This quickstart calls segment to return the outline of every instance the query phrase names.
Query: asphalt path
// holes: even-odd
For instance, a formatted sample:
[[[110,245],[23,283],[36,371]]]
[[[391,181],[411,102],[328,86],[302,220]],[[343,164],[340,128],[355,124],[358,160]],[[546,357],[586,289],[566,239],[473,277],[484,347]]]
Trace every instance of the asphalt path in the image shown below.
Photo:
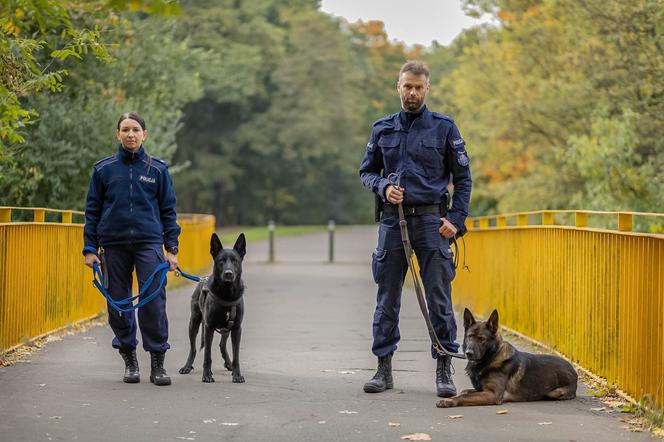
[[[327,263],[327,233],[276,239],[275,264],[267,264],[267,242],[249,242],[244,271],[246,287],[241,362],[245,384],[232,384],[230,373],[223,368],[216,334],[213,350],[213,371],[216,383],[202,384],[202,353],[198,354],[191,375],[177,374],[188,353],[187,328],[192,285],[168,291],[171,348],[164,363],[174,383],[169,387],[156,387],[149,382],[149,355],[140,350],[141,384],[122,383],[123,362],[110,345],[112,333],[106,325],[47,344],[23,362],[0,369],[0,441],[151,441],[155,440],[232,441],[399,441],[408,434],[425,433],[434,441],[599,441],[652,440],[648,434],[627,432],[617,413],[609,413],[580,386],[576,400],[556,402],[510,403],[497,406],[437,409],[434,380],[435,363],[430,356],[428,337],[412,289],[405,290],[400,324],[402,339],[393,361],[395,389],[379,394],[365,394],[361,386],[373,375],[376,363],[371,348],[371,322],[375,300],[375,286],[371,276],[370,259],[376,238],[376,227],[355,227],[337,231],[335,264]],[[470,388],[461,361],[454,361],[457,389]]]

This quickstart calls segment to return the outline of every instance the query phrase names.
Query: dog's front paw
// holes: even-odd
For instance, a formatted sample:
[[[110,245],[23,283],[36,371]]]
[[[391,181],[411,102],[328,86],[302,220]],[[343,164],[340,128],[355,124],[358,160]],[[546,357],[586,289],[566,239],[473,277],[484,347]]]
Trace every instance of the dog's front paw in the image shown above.
[[[228,371],[232,371],[232,365],[230,361],[226,361],[224,362],[224,366]]]
[[[232,378],[232,382],[235,383],[243,383],[245,382],[245,378],[239,373],[233,373]]]
[[[437,402],[436,406],[439,408],[444,408],[455,407],[456,405],[455,401],[450,398],[444,398]]]
[[[180,374],[189,374],[193,369],[193,367],[191,366],[183,366],[179,371]]]
[[[209,373],[204,373],[202,377],[202,381],[205,383],[211,383],[215,382],[211,372]]]

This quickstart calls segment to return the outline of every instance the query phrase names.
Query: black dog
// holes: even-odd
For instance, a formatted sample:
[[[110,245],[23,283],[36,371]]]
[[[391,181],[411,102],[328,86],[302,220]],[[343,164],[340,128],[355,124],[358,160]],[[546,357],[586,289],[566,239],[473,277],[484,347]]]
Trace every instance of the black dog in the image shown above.
[[[225,368],[232,372],[232,382],[237,383],[246,382],[240,371],[239,355],[241,335],[241,325],[244,313],[244,305],[243,300],[244,286],[241,279],[242,269],[242,262],[246,252],[246,241],[243,232],[239,235],[233,249],[224,249],[217,235],[213,232],[210,244],[210,252],[214,260],[213,272],[210,276],[199,283],[192,296],[191,303],[191,315],[189,325],[190,353],[184,366],[178,371],[182,374],[187,374],[192,371],[196,350],[195,340],[202,322],[203,329],[201,348],[205,347],[202,382],[214,382],[211,367],[211,349],[214,332],[218,330],[221,334],[220,348]],[[226,349],[226,343],[230,333],[232,343],[233,357],[232,363]]]
[[[553,399],[571,399],[575,397],[577,386],[577,374],[569,362],[559,357],[550,355],[537,355],[521,352],[502,339],[498,332],[498,312],[494,309],[487,322],[477,322],[469,310],[464,310],[464,325],[465,329],[463,350],[468,360],[466,371],[474,388],[463,391],[454,397],[440,400],[437,404],[438,408],[471,405],[498,405],[506,401],[514,402]]]

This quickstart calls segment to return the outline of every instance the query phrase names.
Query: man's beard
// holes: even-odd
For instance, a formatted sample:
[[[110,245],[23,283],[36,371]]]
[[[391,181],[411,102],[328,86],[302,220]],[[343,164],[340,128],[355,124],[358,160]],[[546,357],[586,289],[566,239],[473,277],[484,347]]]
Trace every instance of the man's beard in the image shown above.
[[[402,99],[402,107],[405,111],[410,112],[417,112],[423,107],[424,103],[424,99],[416,100],[407,100],[403,98]]]

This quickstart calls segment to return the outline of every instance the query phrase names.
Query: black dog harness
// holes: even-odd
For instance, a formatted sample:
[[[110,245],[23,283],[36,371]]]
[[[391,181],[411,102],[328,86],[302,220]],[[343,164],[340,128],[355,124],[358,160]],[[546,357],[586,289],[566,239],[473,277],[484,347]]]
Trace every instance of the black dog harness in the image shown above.
[[[216,331],[221,334],[230,332],[234,325],[237,313],[237,306],[242,299],[241,295],[239,298],[233,301],[225,301],[218,298],[216,302],[220,305],[226,307],[231,307],[226,316],[226,320],[227,326],[222,328],[215,328],[215,332]],[[207,284],[210,277],[201,278],[201,290],[204,298],[206,298],[210,292],[210,290]],[[203,322],[205,319],[203,316]]]

